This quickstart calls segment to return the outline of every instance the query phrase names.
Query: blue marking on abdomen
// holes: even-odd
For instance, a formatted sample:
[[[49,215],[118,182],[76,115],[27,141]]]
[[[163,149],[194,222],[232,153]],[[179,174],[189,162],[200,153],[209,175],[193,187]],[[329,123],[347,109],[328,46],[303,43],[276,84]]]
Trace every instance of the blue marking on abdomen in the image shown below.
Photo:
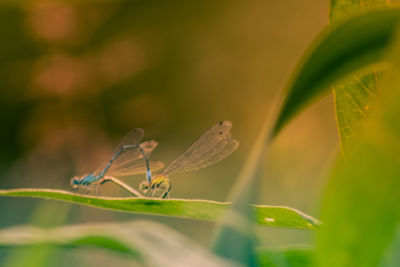
[[[90,174],[88,175],[81,180],[81,184],[86,186],[87,185],[88,185],[94,182],[95,180],[96,182],[96,177],[92,174]]]

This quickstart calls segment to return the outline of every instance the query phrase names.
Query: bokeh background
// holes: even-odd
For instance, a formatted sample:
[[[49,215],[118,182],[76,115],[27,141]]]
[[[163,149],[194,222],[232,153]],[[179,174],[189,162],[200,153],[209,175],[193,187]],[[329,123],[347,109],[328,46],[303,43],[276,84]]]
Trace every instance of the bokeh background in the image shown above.
[[[31,187],[69,189],[70,177],[89,172],[107,157],[112,149],[127,132],[136,127],[145,128],[145,139],[156,139],[160,144],[151,157],[169,164],[210,126],[223,119],[231,120],[233,124],[232,136],[240,142],[239,148],[227,159],[207,169],[174,175],[172,197],[209,199],[222,201],[226,199],[251,149],[265,119],[272,110],[296,63],[313,38],[328,24],[328,1],[313,0],[261,1],[181,1],[140,0],[130,1],[29,1],[0,4],[0,189]],[[288,125],[274,143],[264,163],[264,171],[259,204],[291,206],[317,217],[327,173],[338,151],[338,141],[331,97],[327,97],[309,109]],[[174,228],[202,244],[209,245],[215,228],[213,223],[182,219],[121,213],[43,200],[0,198],[0,226],[31,223],[42,225],[146,219],[156,220]],[[260,227],[256,230],[260,245],[269,247],[296,246],[310,243],[313,237],[311,232]],[[71,262],[107,265],[124,261],[119,257],[102,250],[54,250],[53,262],[60,266],[70,266]],[[9,262],[22,251],[1,249],[0,260]],[[103,195],[121,196],[126,194],[109,184],[101,188]],[[135,187],[144,177],[138,176],[124,180]]]

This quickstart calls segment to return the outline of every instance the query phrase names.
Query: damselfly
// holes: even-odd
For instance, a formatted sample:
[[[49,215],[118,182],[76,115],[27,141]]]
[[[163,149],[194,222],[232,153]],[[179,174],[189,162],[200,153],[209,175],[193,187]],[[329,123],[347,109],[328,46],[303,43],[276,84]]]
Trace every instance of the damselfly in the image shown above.
[[[92,173],[79,177],[73,177],[70,182],[73,189],[83,188],[87,189],[89,185],[95,184],[97,189],[97,185],[102,184],[108,181],[112,181],[128,190],[131,193],[137,195],[134,190],[127,186],[113,177],[128,176],[137,174],[146,173],[146,177],[149,182],[152,181],[151,173],[150,169],[157,170],[163,168],[164,164],[159,161],[150,161],[148,160],[151,153],[156,147],[159,144],[153,140],[147,141],[140,143],[144,135],[144,130],[140,128],[135,128],[128,133],[114,150],[110,159],[107,160],[102,164]]]
[[[231,154],[238,146],[239,142],[231,138],[230,130],[232,126],[232,122],[224,120],[218,123],[209,129],[188,148],[185,152],[166,167],[163,171],[156,175],[151,179],[141,183],[139,189],[145,194],[151,194],[151,196],[158,196],[162,198],[166,198],[173,187],[168,177],[173,173],[191,171],[207,167],[222,160]]]

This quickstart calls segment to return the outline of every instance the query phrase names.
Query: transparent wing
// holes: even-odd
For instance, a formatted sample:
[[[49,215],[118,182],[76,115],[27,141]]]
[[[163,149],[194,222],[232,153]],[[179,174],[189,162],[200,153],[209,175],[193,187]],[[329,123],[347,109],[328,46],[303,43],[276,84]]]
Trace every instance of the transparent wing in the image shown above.
[[[125,145],[135,145],[140,143],[143,138],[144,134],[144,130],[140,128],[134,128],[122,139],[118,146],[117,145],[112,153],[113,156],[120,148],[121,147]]]
[[[112,169],[106,173],[109,176],[116,177],[125,176],[129,176],[137,174],[141,174],[146,172],[145,162],[144,159],[141,159],[130,163],[129,165],[122,166],[118,167],[120,168]],[[150,170],[153,171],[159,170],[163,168],[164,166],[163,162],[157,161],[150,161]]]
[[[174,173],[195,170],[209,166],[227,157],[236,149],[239,144],[237,140],[231,139],[230,130],[233,124],[229,121],[221,121],[208,130],[180,156],[167,167],[163,172],[164,174],[168,175]]]
[[[118,173],[124,173],[124,175],[131,175],[140,173],[145,172],[144,167],[145,169],[145,160],[142,151],[138,148],[129,149],[124,151],[119,157],[114,160],[112,164],[107,173],[107,175]],[[159,143],[153,140],[143,142],[140,146],[147,157],[150,157],[152,151],[157,147],[158,144]],[[134,172],[141,168],[143,164],[143,172]],[[164,166],[156,168],[157,170],[165,166],[160,162]],[[153,166],[155,167],[160,166],[159,162],[158,165]],[[150,169],[153,169],[150,164]]]
[[[238,141],[233,139],[225,139],[218,143],[214,148],[197,160],[174,172],[178,172],[191,171],[207,167],[216,163],[222,160],[231,154],[238,146]]]
[[[149,140],[142,143],[140,145],[144,153],[147,157],[150,157],[152,151],[158,146],[158,142],[157,142],[153,140]]]
[[[109,158],[102,163],[97,168],[93,173],[97,175],[103,170],[108,163],[111,158],[112,157],[119,151],[122,146],[129,145],[135,145],[140,143],[140,142],[143,138],[144,134],[144,130],[140,128],[135,128],[129,132],[121,141],[118,146],[115,147]],[[139,149],[132,149],[130,150],[124,151],[125,153],[122,153],[117,159],[122,157],[123,158],[127,157],[127,155],[124,155],[127,152],[132,153],[137,150],[140,153]],[[139,156],[134,153],[134,154],[130,155],[128,158],[132,159],[135,156]]]

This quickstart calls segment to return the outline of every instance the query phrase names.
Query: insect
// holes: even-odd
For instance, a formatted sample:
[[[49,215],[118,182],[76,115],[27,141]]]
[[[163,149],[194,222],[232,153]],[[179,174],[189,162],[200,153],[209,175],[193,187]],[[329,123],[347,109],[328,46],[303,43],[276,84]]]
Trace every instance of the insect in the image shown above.
[[[118,180],[112,177],[114,177],[135,175],[136,174],[146,173],[146,177],[148,181],[152,180],[150,169],[158,170],[164,167],[163,163],[159,161],[149,161],[148,159],[151,153],[156,147],[159,144],[153,140],[140,143],[144,135],[144,130],[140,128],[135,128],[128,133],[114,150],[110,159],[101,164],[94,172],[80,177],[73,177],[70,182],[73,189],[85,188],[86,189],[92,184],[96,185],[96,193],[97,191],[97,185],[110,181],[116,182]],[[124,183],[117,183],[120,187]],[[131,191],[126,188],[131,194],[135,190]]]
[[[207,167],[222,160],[228,156],[238,147],[239,143],[237,140],[231,138],[230,130],[232,126],[231,121],[224,120],[211,127],[200,137],[181,155],[171,163],[162,171],[151,179],[140,183],[139,190],[145,194],[151,194],[151,196],[158,196],[162,198],[166,198],[171,190],[172,186],[169,177],[170,174],[181,172],[191,171]]]

